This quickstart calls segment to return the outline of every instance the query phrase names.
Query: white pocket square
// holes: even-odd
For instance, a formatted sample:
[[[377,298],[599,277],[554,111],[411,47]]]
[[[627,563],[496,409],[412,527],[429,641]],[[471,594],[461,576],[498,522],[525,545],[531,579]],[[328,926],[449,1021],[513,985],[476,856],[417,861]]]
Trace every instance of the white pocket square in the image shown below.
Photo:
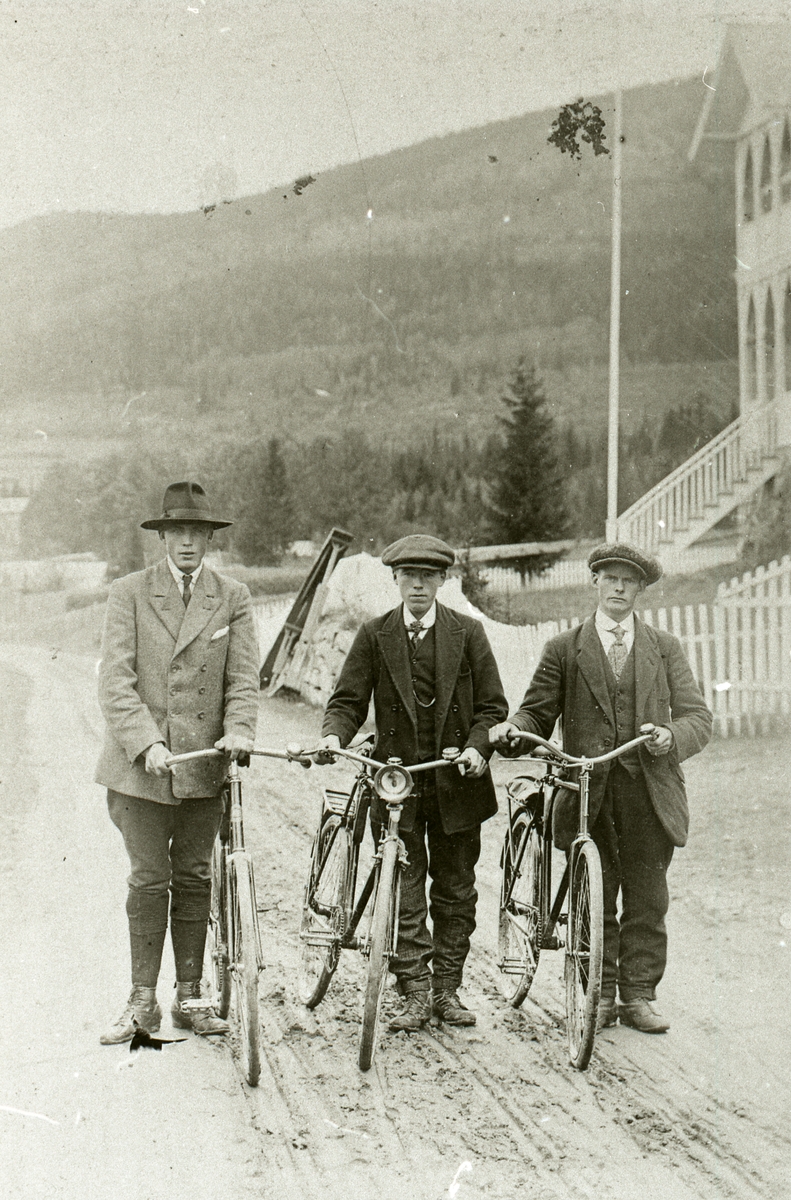
[[[210,641],[213,642],[225,636],[229,633],[229,626],[226,626],[219,629],[211,636]]]

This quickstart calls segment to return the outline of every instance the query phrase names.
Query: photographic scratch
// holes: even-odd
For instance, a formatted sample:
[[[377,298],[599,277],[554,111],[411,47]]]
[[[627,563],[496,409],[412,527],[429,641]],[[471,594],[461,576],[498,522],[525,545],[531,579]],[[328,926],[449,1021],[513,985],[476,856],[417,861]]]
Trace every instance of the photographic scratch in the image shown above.
[[[702,80],[704,86],[710,90],[715,91],[717,90],[711,85],[707,84],[705,79],[706,73],[708,69],[707,65],[703,73]]]
[[[306,188],[311,184],[316,182],[316,178],[311,174],[310,174],[297,178],[291,190],[297,196],[301,196]]]
[[[7,1112],[12,1114],[41,1120],[54,1126],[59,1126],[60,1122],[46,1116],[46,1115],[5,1105],[0,1105],[0,1111]]]
[[[350,1133],[368,1140],[370,1140],[370,1135],[362,1131],[353,1129],[348,1127],[342,1127],[335,1122],[327,1118],[323,1118],[324,1122],[325,1123],[341,1133]]]
[[[464,1173],[472,1171],[472,1163],[465,1160],[460,1165],[456,1172],[452,1182],[449,1186],[447,1195],[449,1200],[454,1200],[458,1194],[461,1187],[459,1177]]]
[[[750,265],[745,263],[736,256],[734,256],[738,265],[747,270],[751,270],[752,269]]]
[[[376,312],[391,328],[394,335],[395,345],[397,352],[403,354],[404,350],[399,344],[397,331],[392,321],[386,316],[375,302],[364,294],[358,284],[356,284],[357,290],[362,298],[373,307]]]

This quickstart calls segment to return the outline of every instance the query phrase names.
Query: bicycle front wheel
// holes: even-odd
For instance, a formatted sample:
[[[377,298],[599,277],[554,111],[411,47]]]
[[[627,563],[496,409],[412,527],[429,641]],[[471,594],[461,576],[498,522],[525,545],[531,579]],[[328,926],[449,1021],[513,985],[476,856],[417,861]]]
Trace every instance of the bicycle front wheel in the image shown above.
[[[229,857],[233,906],[233,943],[232,970],[235,1014],[239,1025],[240,1048],[244,1075],[250,1086],[257,1086],[260,1074],[260,1029],[258,984],[259,962],[257,916],[255,906],[255,892],[250,859],[243,853],[237,853]]]
[[[572,847],[565,968],[567,1028],[570,1061],[579,1071],[588,1067],[593,1047],[601,988],[603,945],[603,894],[601,865],[597,846],[589,838]]]
[[[208,979],[212,1004],[223,1019],[227,1018],[230,1006],[231,990],[231,977],[229,960],[226,888],[227,858],[227,848],[218,837],[213,847],[211,863],[211,895],[206,944],[206,957],[208,961]]]
[[[397,887],[398,851],[396,841],[388,838],[382,844],[382,856],[370,929],[368,968],[359,1049],[358,1062],[360,1070],[367,1071],[372,1064],[377,1045],[381,1004],[390,959],[395,950],[395,926],[397,918],[397,906],[396,895]]]
[[[352,872],[353,842],[351,832],[338,815],[331,814],[323,819],[313,847],[310,873],[305,892],[300,934],[299,981],[299,999],[310,1009],[315,1008],[324,997],[338,964],[348,902],[347,891]]]
[[[540,953],[541,929],[541,876],[542,836],[534,818],[525,812],[519,812],[506,835],[501,856],[502,874],[498,942],[501,991],[505,999],[514,1007],[519,1007],[527,995],[536,972]]]

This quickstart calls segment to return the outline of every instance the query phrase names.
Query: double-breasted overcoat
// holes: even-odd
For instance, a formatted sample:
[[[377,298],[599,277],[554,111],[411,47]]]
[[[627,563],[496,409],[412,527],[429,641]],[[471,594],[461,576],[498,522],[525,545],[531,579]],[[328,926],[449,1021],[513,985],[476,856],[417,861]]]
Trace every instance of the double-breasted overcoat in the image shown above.
[[[112,791],[173,805],[186,798],[217,796],[225,778],[225,765],[222,759],[205,759],[177,766],[168,778],[160,779],[145,772],[144,753],[151,744],[162,740],[174,755],[211,746],[225,734],[235,732],[252,739],[255,735],[258,704],[258,651],[249,590],[246,585],[218,574],[204,563],[186,610],[166,560],[114,582],[109,595],[99,674],[99,700],[108,727],[95,778]]]
[[[364,624],[356,635],[326,709],[322,735],[337,735],[345,747],[367,718],[371,694],[374,698],[376,732],[374,756],[381,761],[398,756],[407,765],[418,761],[418,727],[407,636],[403,619],[403,605]],[[507,705],[495,659],[481,622],[437,603],[435,629],[435,703],[433,707],[436,758],[447,748],[475,748],[488,761],[493,749],[489,744],[488,730],[507,716]],[[451,834],[475,827],[498,811],[495,790],[488,768],[480,779],[463,778],[454,767],[435,771],[438,805],[444,833]],[[413,828],[415,800],[411,798],[406,803],[401,821],[404,831]],[[380,805],[373,806],[374,818],[387,819]]]
[[[711,736],[712,719],[677,637],[651,627],[635,616],[635,729],[648,722],[670,728],[674,742],[668,754],[654,757],[641,745],[638,753],[650,800],[659,819],[674,846],[684,846],[688,836],[689,813],[681,762],[704,748]],[[518,728],[550,738],[558,717],[562,717],[563,745],[569,754],[594,757],[615,748],[615,718],[605,672],[605,659],[593,615],[584,622],[548,641],[518,712],[510,719]],[[553,828],[557,845],[568,846],[576,833],[578,799],[573,793],[561,789],[556,800]],[[590,786],[590,827],[594,823],[600,808],[610,764],[595,767]]]

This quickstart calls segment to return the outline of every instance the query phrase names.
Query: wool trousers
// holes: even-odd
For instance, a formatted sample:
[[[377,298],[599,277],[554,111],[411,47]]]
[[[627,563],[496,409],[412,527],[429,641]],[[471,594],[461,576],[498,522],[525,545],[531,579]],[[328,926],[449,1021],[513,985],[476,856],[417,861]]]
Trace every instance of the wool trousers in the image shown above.
[[[600,810],[591,831],[602,860],[604,903],[604,954],[602,978],[602,996],[612,998],[618,992],[623,1003],[639,999],[653,1000],[667,962],[667,937],[665,923],[669,902],[666,874],[675,848],[654,811],[642,772],[634,776],[616,762],[610,769]]]
[[[133,984],[156,986],[169,916],[177,979],[181,982],[193,982],[201,979],[211,888],[211,854],[224,809],[224,796],[183,800],[177,805],[169,805],[108,790],[108,808],[111,819],[122,834],[131,866],[128,882],[127,909],[130,939]]]

